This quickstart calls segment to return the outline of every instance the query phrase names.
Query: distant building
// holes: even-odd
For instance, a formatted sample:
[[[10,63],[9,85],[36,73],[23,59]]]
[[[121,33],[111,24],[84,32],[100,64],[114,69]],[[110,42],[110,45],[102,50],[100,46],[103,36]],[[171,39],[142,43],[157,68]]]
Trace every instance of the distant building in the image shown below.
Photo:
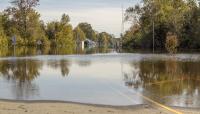
[[[80,49],[84,50],[85,47],[89,48],[93,48],[96,47],[96,42],[93,41],[89,39],[85,39],[87,40],[80,41],[76,41],[76,45],[78,49]]]
[[[96,47],[96,42],[93,41],[89,39],[86,39],[84,42],[85,46],[89,48],[93,48]]]

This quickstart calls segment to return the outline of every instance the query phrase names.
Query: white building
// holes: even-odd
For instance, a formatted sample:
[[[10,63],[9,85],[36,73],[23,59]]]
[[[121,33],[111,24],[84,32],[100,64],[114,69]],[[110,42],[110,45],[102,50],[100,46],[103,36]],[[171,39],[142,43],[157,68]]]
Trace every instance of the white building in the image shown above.
[[[93,41],[89,39],[86,39],[85,42],[85,46],[89,47],[87,48],[92,48],[96,47],[96,42]]]
[[[83,41],[76,41],[76,47],[77,49],[81,49],[84,50],[86,46],[88,48],[92,48],[96,47],[96,42],[93,41],[89,39],[87,39]]]

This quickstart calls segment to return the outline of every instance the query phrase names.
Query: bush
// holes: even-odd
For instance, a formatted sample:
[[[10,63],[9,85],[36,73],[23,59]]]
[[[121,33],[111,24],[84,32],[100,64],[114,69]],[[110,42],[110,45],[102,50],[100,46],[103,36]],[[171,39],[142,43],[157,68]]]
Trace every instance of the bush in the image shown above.
[[[7,47],[8,45],[8,41],[7,37],[4,33],[2,29],[0,27],[0,47]]]
[[[178,40],[177,35],[170,32],[168,33],[167,33],[165,47],[168,52],[172,54],[177,52],[178,42]]]

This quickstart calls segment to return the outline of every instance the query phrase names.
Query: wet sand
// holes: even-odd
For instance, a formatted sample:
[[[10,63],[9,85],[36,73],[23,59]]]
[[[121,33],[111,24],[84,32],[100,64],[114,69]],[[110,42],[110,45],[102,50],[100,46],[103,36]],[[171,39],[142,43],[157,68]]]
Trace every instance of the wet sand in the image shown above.
[[[169,112],[164,109],[157,107],[146,105],[131,106],[127,106],[123,107],[122,105],[121,107],[107,106],[93,105],[74,103],[60,102],[42,101],[30,102],[6,101],[2,100],[1,102],[0,100],[0,114],[174,114],[171,112]],[[200,114],[200,110],[198,109],[173,108],[180,111],[184,114]]]

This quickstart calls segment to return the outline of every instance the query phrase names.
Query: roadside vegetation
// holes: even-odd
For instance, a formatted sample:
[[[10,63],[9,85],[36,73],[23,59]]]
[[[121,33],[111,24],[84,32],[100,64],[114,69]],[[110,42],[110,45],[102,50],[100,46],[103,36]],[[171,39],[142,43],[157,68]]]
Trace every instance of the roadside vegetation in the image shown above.
[[[151,49],[154,47],[156,49],[169,51],[171,53],[175,52],[179,49],[200,49],[200,8],[199,8],[196,0],[142,0],[142,4],[140,4],[130,7],[126,11],[126,15],[125,19],[132,24],[131,28],[122,35],[123,41],[123,48],[134,48]],[[154,35],[154,40],[153,38]]]
[[[11,7],[9,7],[0,13],[0,46],[6,48],[4,47],[9,47],[13,45],[13,43],[18,46],[35,46],[39,45],[43,47],[48,47],[50,46],[62,48],[62,47],[71,48],[73,48],[72,49],[76,47],[76,42],[79,42],[88,39],[93,41],[97,43],[95,44],[100,44],[99,47],[103,47],[107,46],[110,47],[112,46],[112,42],[111,42],[114,37],[114,36],[108,33],[104,32],[100,33],[94,30],[90,24],[88,23],[80,23],[77,27],[73,27],[70,23],[70,19],[69,15],[65,14],[62,15],[60,20],[46,23],[42,20],[40,18],[40,13],[35,10],[37,9],[35,9],[39,4],[39,0],[11,0]]]

